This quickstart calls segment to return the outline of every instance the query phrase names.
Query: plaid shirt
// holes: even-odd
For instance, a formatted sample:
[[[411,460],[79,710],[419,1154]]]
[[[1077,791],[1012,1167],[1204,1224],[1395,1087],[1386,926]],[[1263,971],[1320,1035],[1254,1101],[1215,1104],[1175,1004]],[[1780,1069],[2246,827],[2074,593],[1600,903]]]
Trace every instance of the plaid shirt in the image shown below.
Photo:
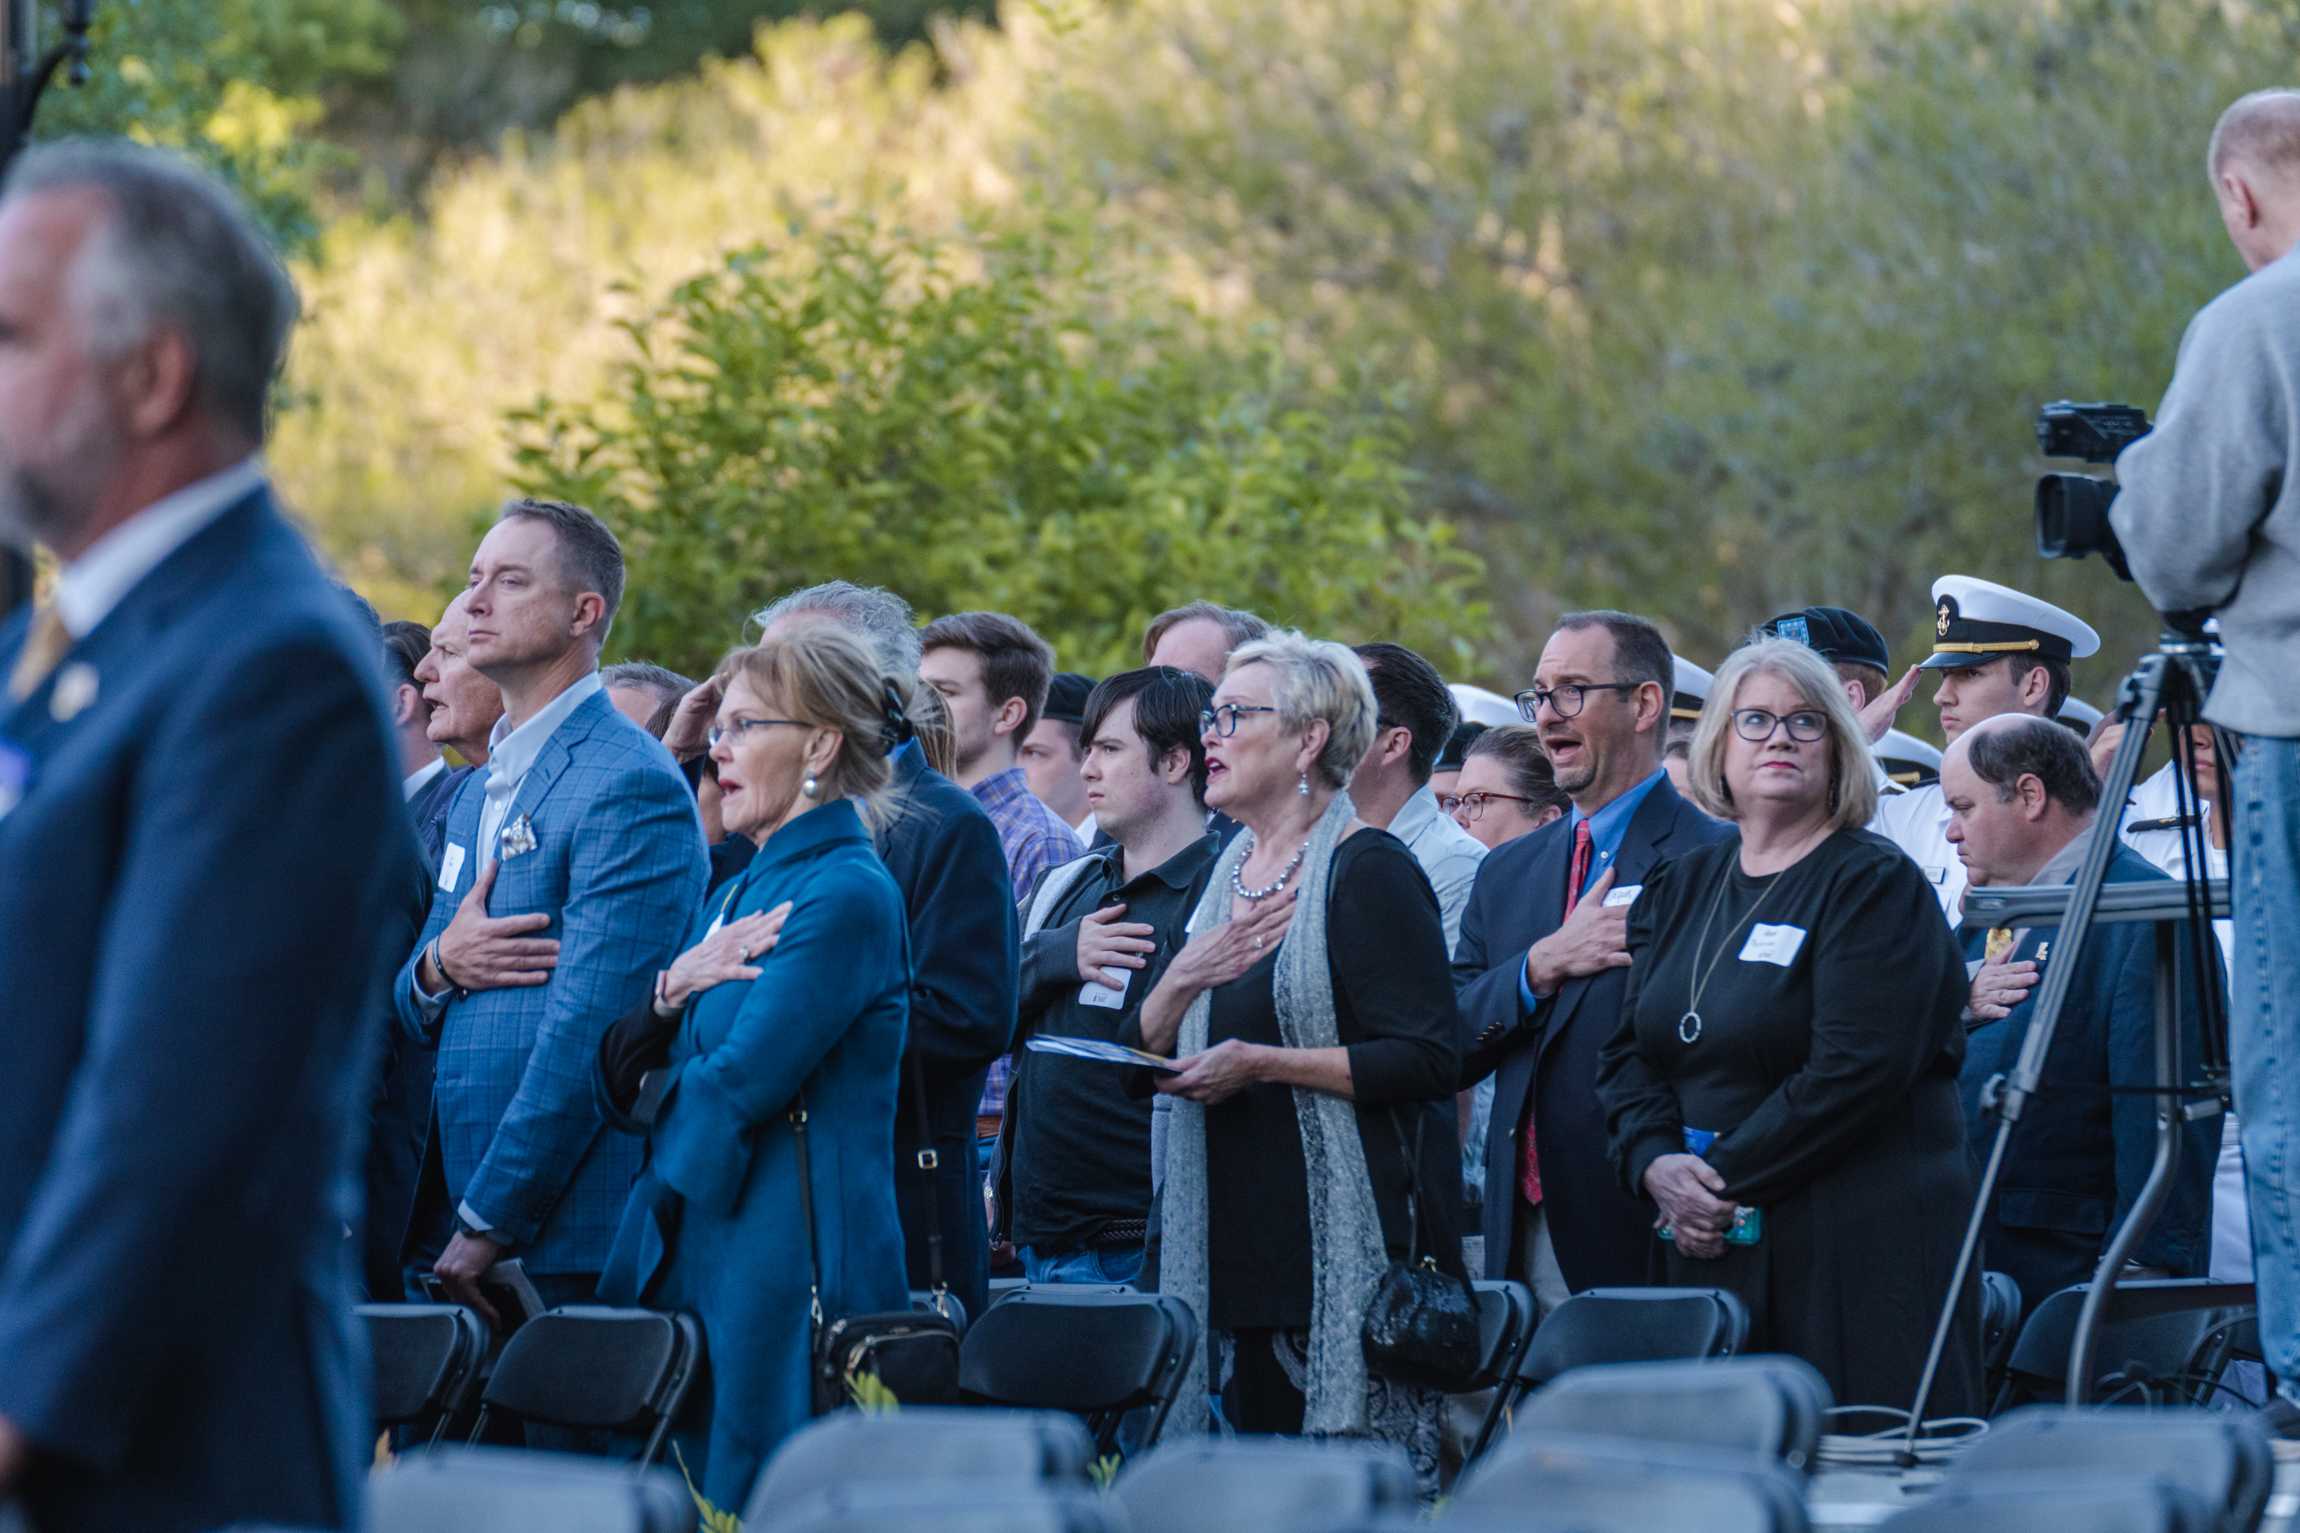
[[[1000,835],[1016,901],[1026,898],[1046,871],[1084,855],[1085,848],[1072,828],[1028,789],[1026,775],[1019,765],[981,781],[972,790],[990,816]],[[978,1112],[978,1127],[1002,1115],[1011,1072],[1011,1061],[1004,1057],[992,1063]]]

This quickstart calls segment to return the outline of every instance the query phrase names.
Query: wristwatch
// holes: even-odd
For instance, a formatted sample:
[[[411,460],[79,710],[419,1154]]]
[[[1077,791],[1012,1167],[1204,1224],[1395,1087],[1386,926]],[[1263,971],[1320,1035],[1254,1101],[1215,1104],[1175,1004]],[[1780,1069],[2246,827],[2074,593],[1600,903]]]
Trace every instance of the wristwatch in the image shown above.
[[[480,1228],[458,1214],[455,1220],[456,1231],[461,1236],[474,1239],[485,1238],[491,1240],[498,1240],[493,1231]]]

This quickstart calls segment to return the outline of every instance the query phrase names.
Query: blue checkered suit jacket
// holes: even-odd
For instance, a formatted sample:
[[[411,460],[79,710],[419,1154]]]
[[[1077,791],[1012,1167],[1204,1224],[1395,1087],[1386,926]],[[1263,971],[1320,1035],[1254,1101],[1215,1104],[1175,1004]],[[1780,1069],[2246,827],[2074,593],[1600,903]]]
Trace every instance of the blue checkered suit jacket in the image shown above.
[[[544,912],[561,947],[556,968],[546,985],[479,992],[451,1000],[435,1022],[415,1000],[414,973],[422,948],[445,928],[484,864],[476,841],[486,778],[477,772],[463,783],[449,816],[442,872],[455,872],[453,888],[441,881],[416,950],[401,968],[393,994],[403,1024],[439,1040],[434,1106],[444,1182],[452,1204],[466,1203],[538,1273],[587,1273],[601,1270],[640,1161],[639,1141],[603,1130],[590,1087],[597,1050],[607,1027],[646,999],[657,971],[667,965],[706,884],[706,851],[694,802],[675,764],[660,743],[616,713],[603,691],[580,704],[548,739],[505,816],[505,827],[527,820],[535,848],[504,859],[488,902],[491,916]]]

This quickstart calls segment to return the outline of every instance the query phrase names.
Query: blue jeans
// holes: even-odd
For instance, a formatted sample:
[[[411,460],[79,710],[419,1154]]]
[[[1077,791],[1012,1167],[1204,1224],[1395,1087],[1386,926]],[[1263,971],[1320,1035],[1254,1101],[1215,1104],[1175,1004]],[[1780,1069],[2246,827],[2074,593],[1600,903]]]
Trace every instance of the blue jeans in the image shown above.
[[[2247,738],[2233,772],[2232,889],[2235,944],[2231,1015],[2232,1080],[2244,1153],[2262,1348],[2281,1393],[2300,1403],[2300,991],[2291,978],[2300,971],[2300,739]]]
[[[1132,1285],[1139,1279],[1145,1260],[1144,1248],[1138,1245],[1079,1249],[1065,1252],[1043,1252],[1037,1247],[1019,1247],[1018,1251],[1027,1281],[1033,1284],[1068,1284],[1094,1286]]]

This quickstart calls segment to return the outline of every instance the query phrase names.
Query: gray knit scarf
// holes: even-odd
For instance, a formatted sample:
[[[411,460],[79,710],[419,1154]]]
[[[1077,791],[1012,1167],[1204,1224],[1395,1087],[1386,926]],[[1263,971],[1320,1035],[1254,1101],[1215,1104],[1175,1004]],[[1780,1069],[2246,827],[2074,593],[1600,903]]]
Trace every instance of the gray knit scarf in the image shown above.
[[[1353,1102],[1337,1096],[1296,1087],[1293,1092],[1307,1175],[1313,1284],[1304,1429],[1313,1433],[1362,1433],[1368,1428],[1368,1377],[1362,1342],[1363,1313],[1388,1260]],[[1328,903],[1334,854],[1355,813],[1347,793],[1337,793],[1308,836],[1294,916],[1275,957],[1274,992],[1280,1036],[1289,1048],[1337,1047],[1339,1041],[1328,949]],[[1166,1146],[1160,1289],[1184,1299],[1202,1319],[1209,1314],[1207,1150],[1204,1106],[1175,1098]],[[1188,926],[1193,936],[1231,920],[1232,876],[1250,851],[1250,836],[1239,835],[1227,847]],[[1201,993],[1181,1020],[1176,1054],[1186,1057],[1207,1048],[1211,997]],[[1192,1411],[1206,1396],[1213,1335],[1209,1326],[1179,1395]],[[1251,1176],[1254,1167],[1225,1167],[1225,1176]]]

